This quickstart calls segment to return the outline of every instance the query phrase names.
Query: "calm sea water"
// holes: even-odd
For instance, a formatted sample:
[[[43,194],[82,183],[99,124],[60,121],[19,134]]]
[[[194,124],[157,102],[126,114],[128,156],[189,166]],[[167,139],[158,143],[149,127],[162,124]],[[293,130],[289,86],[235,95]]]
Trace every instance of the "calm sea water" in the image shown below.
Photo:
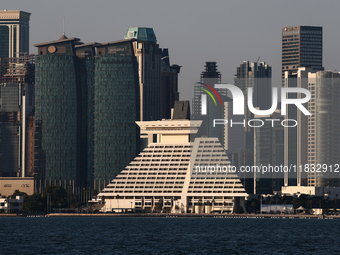
[[[340,254],[340,220],[292,219],[239,219],[217,218],[115,218],[111,217],[99,218],[4,218],[0,218],[0,254],[149,254]]]

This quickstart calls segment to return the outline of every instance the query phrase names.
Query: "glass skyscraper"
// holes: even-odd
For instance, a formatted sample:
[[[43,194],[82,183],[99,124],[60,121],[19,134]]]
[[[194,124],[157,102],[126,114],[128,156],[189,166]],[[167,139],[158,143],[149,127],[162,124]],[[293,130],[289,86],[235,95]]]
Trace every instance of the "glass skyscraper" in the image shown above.
[[[285,71],[296,72],[299,67],[312,67],[315,71],[323,70],[322,59],[323,54],[322,49],[323,42],[322,41],[322,27],[306,26],[296,26],[292,27],[286,27],[282,28],[282,79],[285,75]]]
[[[68,38],[64,35],[60,40],[34,45],[39,48],[36,63],[36,107],[35,130],[35,176],[38,181],[37,186],[41,188],[46,185],[79,186],[84,186],[101,189],[121,171],[135,156],[139,148],[139,130],[135,122],[139,117],[139,92],[137,66],[132,44],[135,39],[125,40],[103,44],[95,43],[82,44],[77,38]]]
[[[36,101],[35,124],[35,176],[38,181],[46,181],[46,185],[50,184],[69,185],[73,184],[80,185],[80,181],[81,143],[81,119],[82,115],[81,100],[81,90],[79,76],[78,58],[76,57],[74,43],[80,40],[77,38],[72,38],[68,39],[64,36],[59,40],[35,45],[38,49],[38,55],[36,58]]]
[[[31,168],[28,161],[32,161],[32,157],[28,156],[30,152],[28,146],[34,141],[28,137],[29,128],[26,124],[27,116],[32,116],[34,111],[34,56],[30,55],[20,57],[15,57],[11,58],[5,57],[1,58],[0,63],[0,176],[5,177],[25,177],[27,173]]]
[[[94,179],[94,187],[101,189],[110,182],[137,154],[139,147],[139,132],[135,121],[139,119],[139,88],[137,66],[137,62],[135,57],[132,43],[135,39],[122,40],[122,41],[107,43],[103,44],[97,48],[97,55],[95,59],[94,101],[94,160],[93,175],[88,178]]]

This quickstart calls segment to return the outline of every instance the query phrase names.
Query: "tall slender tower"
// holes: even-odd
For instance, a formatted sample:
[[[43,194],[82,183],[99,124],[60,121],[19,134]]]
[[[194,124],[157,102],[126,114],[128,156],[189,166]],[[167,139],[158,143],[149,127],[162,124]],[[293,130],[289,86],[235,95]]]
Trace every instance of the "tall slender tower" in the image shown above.
[[[202,95],[206,96],[206,92],[201,87],[207,88],[206,85],[214,88],[216,83],[217,84],[221,83],[221,73],[218,71],[216,62],[206,62],[205,66],[205,70],[201,72],[200,79],[200,83],[195,84],[194,89],[194,96],[192,100],[193,110],[191,119],[196,120],[203,120],[202,124],[197,134],[193,135],[190,140],[192,140],[197,137],[203,137],[201,136],[210,137],[218,137],[222,145],[224,141],[223,125],[221,125],[217,128],[213,128],[212,123],[213,118],[223,119],[224,115],[224,108],[219,106],[215,108],[213,101],[210,97],[206,99],[207,103],[207,114],[202,114],[202,106],[203,104]],[[215,90],[222,96],[226,94],[225,90],[221,91],[217,89]],[[224,102],[223,98],[220,99]],[[217,131],[216,129],[222,129]]]
[[[166,48],[162,50],[162,64],[161,73],[162,95],[162,119],[171,119],[171,109],[174,108],[175,101],[179,101],[178,82],[178,75],[180,71],[181,66],[175,65],[170,65],[169,52]]]
[[[29,25],[30,13],[22,11],[5,10],[0,12],[0,57],[18,57],[29,53]]]
[[[221,83],[221,73],[218,71],[216,62],[206,62],[205,66],[205,70],[201,72],[200,78],[200,82],[203,83],[207,83],[211,86],[215,86],[213,85],[216,84]],[[200,89],[201,85],[197,84],[194,88],[194,97],[192,100],[192,111],[193,119],[197,118],[197,116],[201,116],[201,108],[202,104],[201,100],[201,96],[204,92]],[[201,125],[200,130],[204,129]]]
[[[259,63],[249,63],[249,61],[244,61],[237,69],[235,80],[235,85],[239,87],[243,92],[247,99],[248,89],[249,87],[253,88],[253,103],[254,107],[258,107],[262,110],[270,109],[272,102],[271,92],[272,88],[271,81],[271,67],[263,62]],[[254,148],[254,129],[245,124],[245,138],[244,140],[246,149],[253,150]],[[247,106],[247,102],[245,99],[245,123],[246,123],[253,118],[253,114],[249,111]]]
[[[339,110],[340,106],[339,94],[340,92],[340,74],[329,71],[319,71],[315,73],[309,73],[308,78],[308,88],[311,92],[311,99],[308,103],[308,109],[312,115],[308,117],[308,165],[310,166],[314,165],[320,171],[309,171],[308,176],[308,186],[327,187],[339,187],[339,171],[334,169],[340,162],[340,144],[339,146],[340,128],[339,124],[340,118]]]
[[[137,39],[133,44],[134,49],[134,53],[137,59],[138,65],[138,69],[140,93],[140,120],[145,121],[158,120],[162,119],[162,97],[161,74],[161,60],[162,52],[157,43],[157,40],[154,32],[152,28],[140,27],[130,27],[126,33],[124,39]]]

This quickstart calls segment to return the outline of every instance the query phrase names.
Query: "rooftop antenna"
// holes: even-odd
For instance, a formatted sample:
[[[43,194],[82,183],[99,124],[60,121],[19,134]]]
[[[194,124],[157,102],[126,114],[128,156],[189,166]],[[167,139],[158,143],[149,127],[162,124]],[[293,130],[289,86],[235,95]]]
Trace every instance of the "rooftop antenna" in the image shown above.
[[[65,37],[65,16],[63,16],[63,34]]]

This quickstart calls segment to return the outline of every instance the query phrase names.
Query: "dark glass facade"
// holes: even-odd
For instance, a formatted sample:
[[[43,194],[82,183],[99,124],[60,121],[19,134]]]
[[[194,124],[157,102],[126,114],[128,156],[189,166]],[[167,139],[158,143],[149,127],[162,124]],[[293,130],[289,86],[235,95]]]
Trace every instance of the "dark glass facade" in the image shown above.
[[[9,55],[9,27],[7,26],[0,26],[0,57],[8,57]]]
[[[121,171],[135,156],[139,148],[138,129],[135,123],[139,116],[139,93],[137,64],[132,47],[132,40],[127,40],[116,43],[98,44],[79,44],[77,38],[68,39],[64,36],[60,40],[37,45],[39,55],[36,61],[36,92],[35,145],[35,177],[42,182],[42,186],[52,184],[83,186],[101,189]],[[96,46],[98,55],[94,56]]]
[[[137,63],[134,54],[131,40],[126,42],[104,45],[98,49],[98,55],[95,59],[94,111],[94,161],[93,176],[89,176],[94,179],[94,186],[97,188],[102,188],[120,172],[134,158],[139,147],[136,142],[139,138],[135,122],[139,116],[139,92],[139,88],[137,68]]]
[[[35,125],[35,176],[37,180],[44,181],[48,183],[73,183],[80,184],[80,164],[82,155],[80,150],[81,130],[81,92],[79,79],[78,62],[75,55],[74,44],[74,40],[70,39],[65,41],[57,41],[53,44],[39,45],[39,56],[36,57],[36,102]]]
[[[20,163],[20,147],[21,129],[20,122],[21,124],[20,115],[21,89],[21,84],[13,83],[1,83],[0,86],[0,176],[5,177],[16,177],[19,173],[21,164]]]
[[[280,120],[275,122],[273,127],[271,122],[266,121],[267,118],[257,118],[260,116],[254,116],[258,119],[261,119],[264,124],[262,127],[254,128],[255,135],[254,158],[255,162],[254,163],[257,167],[266,166],[279,167],[284,165],[284,129],[280,123],[283,119],[279,111],[270,116],[270,119],[275,119]],[[283,173],[279,171],[273,172],[273,171],[265,173],[255,173],[255,187],[254,194],[271,194],[275,191],[280,191],[284,181],[284,177]]]
[[[294,27],[288,27],[282,28],[282,78],[284,78],[284,71],[296,72],[299,67],[311,67],[315,70],[323,70],[322,59],[323,54],[322,53],[323,42],[322,41],[322,27],[304,26],[298,26]]]

